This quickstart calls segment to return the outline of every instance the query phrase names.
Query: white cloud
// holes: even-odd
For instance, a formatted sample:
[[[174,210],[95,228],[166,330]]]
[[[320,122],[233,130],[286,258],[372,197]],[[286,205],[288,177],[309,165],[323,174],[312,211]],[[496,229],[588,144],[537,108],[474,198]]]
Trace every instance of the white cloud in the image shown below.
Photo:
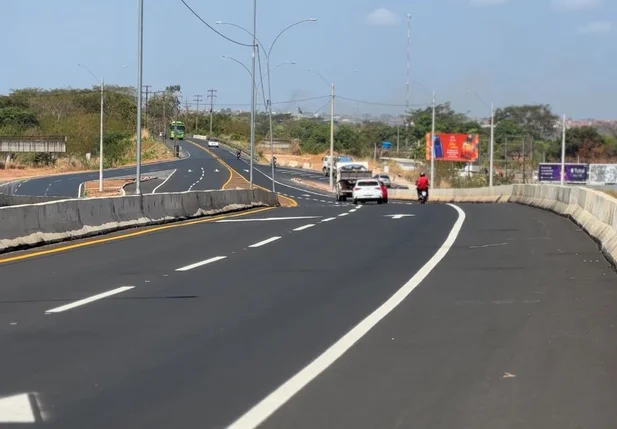
[[[473,6],[486,6],[501,5],[506,3],[510,0],[470,0],[470,4]]]
[[[610,32],[613,28],[613,23],[609,21],[594,21],[586,24],[578,28],[578,32],[582,34],[605,34]]]
[[[374,26],[393,26],[399,24],[400,20],[399,16],[393,12],[387,9],[383,8],[378,8],[371,12],[367,17],[367,21],[369,25]]]
[[[587,10],[596,8],[602,5],[604,0],[552,0],[552,5],[555,9],[572,11]]]

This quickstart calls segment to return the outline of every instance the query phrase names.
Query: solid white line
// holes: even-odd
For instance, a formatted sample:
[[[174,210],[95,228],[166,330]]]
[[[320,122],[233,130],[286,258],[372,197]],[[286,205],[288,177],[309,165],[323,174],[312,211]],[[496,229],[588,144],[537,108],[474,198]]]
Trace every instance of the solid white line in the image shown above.
[[[277,236],[275,236],[257,243],[249,246],[249,247],[254,248],[260,247],[266,244],[270,243],[279,239],[283,237]]]
[[[233,423],[226,429],[255,429],[277,410],[313,380],[327,369],[384,318],[403,302],[403,301],[430,273],[446,255],[456,240],[464,222],[466,216],[463,210],[453,204],[448,204],[458,212],[458,217],[448,236],[443,244],[433,256],[414,276],[383,304],[353,328],[308,365],[271,393]]]
[[[330,218],[324,219],[320,222],[328,222],[336,219],[336,217],[332,217]]]
[[[315,224],[309,224],[293,229],[293,231],[301,231],[309,228],[315,226]]]
[[[134,288],[134,286],[124,286],[99,294],[80,300],[76,301],[72,303],[49,310],[44,313],[57,313],[66,311],[89,303],[100,300],[109,296],[121,293]]]
[[[156,187],[154,189],[152,193],[156,193],[158,189],[164,185],[173,175],[174,174],[176,173],[177,169],[174,169],[166,179],[160,184]]]
[[[81,182],[78,188],[78,193],[77,197],[80,198],[81,198],[82,188],[82,187],[84,183],[83,181],[82,184]]]
[[[181,272],[187,271],[207,264],[221,260],[226,258],[226,256],[218,256],[206,260],[189,265],[178,269],[176,269],[176,271]]]

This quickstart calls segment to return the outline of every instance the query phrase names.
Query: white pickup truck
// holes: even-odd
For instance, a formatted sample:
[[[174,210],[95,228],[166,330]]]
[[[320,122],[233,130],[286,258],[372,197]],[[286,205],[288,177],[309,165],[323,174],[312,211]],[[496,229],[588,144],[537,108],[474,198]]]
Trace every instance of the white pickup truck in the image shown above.
[[[329,171],[331,163],[330,161],[330,157],[329,156],[325,156],[322,160],[322,171],[325,177],[329,176]],[[343,162],[348,163],[353,161],[353,158],[350,156],[340,155],[342,156],[334,156],[334,163],[335,173],[338,163]]]
[[[352,198],[354,185],[358,180],[365,179],[369,179],[372,177],[372,173],[367,162],[337,162],[336,177],[336,197],[337,201],[346,201],[348,197]]]

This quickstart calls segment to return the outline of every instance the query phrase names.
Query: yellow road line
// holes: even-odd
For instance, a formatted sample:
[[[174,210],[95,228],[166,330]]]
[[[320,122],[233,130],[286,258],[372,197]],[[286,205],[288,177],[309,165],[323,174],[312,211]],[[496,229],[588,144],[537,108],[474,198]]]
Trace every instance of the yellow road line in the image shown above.
[[[229,171],[230,177],[227,182],[223,185],[222,189],[226,189],[245,188],[251,184],[244,176],[240,174],[219,157],[208,149],[194,142],[187,140],[190,143],[209,154],[213,157]],[[293,199],[279,194],[278,196],[279,200],[283,200],[280,206],[287,207],[297,207],[298,205],[297,201]],[[270,192],[271,191],[258,185],[253,184],[254,187],[260,189]]]
[[[258,209],[252,209],[238,213],[225,214],[201,219],[157,226],[110,237],[92,239],[78,243],[70,244],[43,250],[31,252],[15,256],[9,256],[4,258],[0,258],[0,264],[18,261],[51,254],[58,253],[80,248],[139,236],[164,230],[192,225],[211,222],[223,219],[249,215],[273,209],[275,207],[266,207]]]

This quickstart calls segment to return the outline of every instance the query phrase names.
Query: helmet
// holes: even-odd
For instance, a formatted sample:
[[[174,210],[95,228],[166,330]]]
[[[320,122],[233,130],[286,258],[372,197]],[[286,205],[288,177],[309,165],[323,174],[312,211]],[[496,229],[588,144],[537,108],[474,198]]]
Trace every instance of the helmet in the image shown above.
[[[425,177],[425,173],[423,172],[421,172],[420,175],[421,177]]]

